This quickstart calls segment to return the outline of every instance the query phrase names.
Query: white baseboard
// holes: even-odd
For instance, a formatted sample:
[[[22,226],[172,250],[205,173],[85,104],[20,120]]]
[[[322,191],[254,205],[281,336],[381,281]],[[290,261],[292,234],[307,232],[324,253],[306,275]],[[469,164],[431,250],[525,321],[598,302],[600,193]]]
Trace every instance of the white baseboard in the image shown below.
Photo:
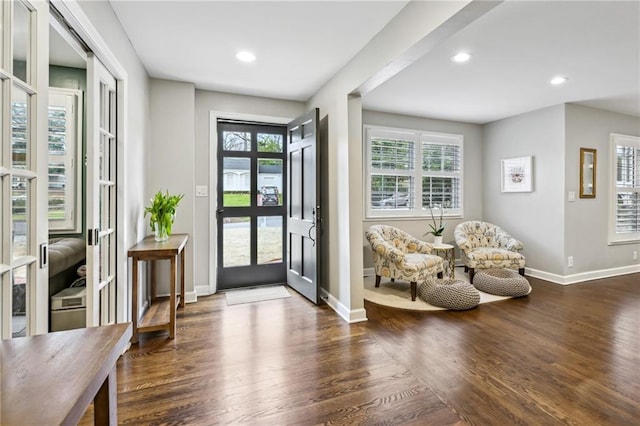
[[[593,271],[589,271],[565,276],[552,273],[527,267],[525,269],[525,275],[562,285],[568,285],[593,280],[640,272],[640,265],[631,265],[627,266]],[[370,276],[375,274],[374,268],[364,268],[363,272],[363,276]]]
[[[321,298],[326,301],[329,306],[342,318],[349,323],[353,323],[367,321],[366,312],[364,308],[354,310],[350,310],[345,306],[337,299],[326,291],[325,289],[321,289]]]
[[[197,296],[207,296],[216,293],[211,293],[209,285],[200,285],[195,287],[195,292]]]
[[[195,291],[191,291],[193,292],[185,292],[185,303],[193,303],[197,302],[197,295]],[[169,292],[165,294],[159,294],[156,296],[161,297],[170,297],[170,296]]]
[[[587,281],[640,272],[640,265],[631,265],[627,266],[600,270],[590,271],[568,275],[559,275],[531,268],[525,268],[525,274],[530,276],[552,282],[557,284],[566,285],[574,284]]]

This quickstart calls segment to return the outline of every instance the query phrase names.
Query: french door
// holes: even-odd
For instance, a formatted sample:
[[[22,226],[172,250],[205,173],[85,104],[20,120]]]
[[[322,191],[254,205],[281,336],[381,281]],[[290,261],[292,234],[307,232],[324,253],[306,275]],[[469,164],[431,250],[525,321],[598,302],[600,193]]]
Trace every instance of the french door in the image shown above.
[[[284,283],[286,279],[284,256],[285,217],[286,209],[286,183],[283,172],[286,165],[286,154],[285,150],[286,130],[285,126],[225,121],[219,120],[217,124],[218,134],[218,172],[217,223],[218,231],[217,286],[219,290],[265,284]]]
[[[117,150],[116,129],[116,80],[95,56],[89,53],[87,64],[87,197],[86,205],[87,241],[87,326],[95,326],[115,323],[117,319],[116,268],[116,166]]]
[[[0,35],[3,42],[0,46],[0,161],[0,335],[4,339],[47,332],[47,308],[48,296],[46,267],[46,259],[39,255],[46,253],[47,227],[47,207],[46,203],[47,175],[46,113],[47,109],[47,55],[46,38],[37,37],[37,33],[47,29],[48,8],[46,2],[29,2],[25,0],[0,2]]]

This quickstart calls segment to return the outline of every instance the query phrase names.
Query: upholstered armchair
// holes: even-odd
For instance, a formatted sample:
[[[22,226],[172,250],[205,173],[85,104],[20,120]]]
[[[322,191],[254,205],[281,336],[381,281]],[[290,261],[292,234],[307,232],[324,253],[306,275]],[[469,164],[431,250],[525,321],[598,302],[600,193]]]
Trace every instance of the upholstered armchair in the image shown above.
[[[443,259],[436,255],[432,255],[433,245],[414,238],[409,234],[395,227],[383,225],[373,225],[365,234],[372,248],[376,277],[375,286],[379,288],[381,277],[391,278],[392,282],[396,279],[409,282],[411,290],[411,300],[415,301],[417,290],[417,281],[421,282],[436,275],[441,278],[444,268]]]
[[[465,268],[465,272],[469,272],[469,277],[471,284],[476,269],[500,268],[518,269],[520,275],[524,275],[525,257],[518,251],[523,249],[523,244],[498,226],[487,222],[479,221],[467,221],[457,225],[454,232],[455,241],[460,249],[462,258]]]

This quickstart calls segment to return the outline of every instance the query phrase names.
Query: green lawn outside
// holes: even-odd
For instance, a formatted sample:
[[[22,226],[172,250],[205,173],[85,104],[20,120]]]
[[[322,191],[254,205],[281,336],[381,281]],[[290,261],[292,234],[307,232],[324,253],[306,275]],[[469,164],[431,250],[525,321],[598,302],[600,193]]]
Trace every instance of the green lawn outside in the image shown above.
[[[246,207],[250,206],[250,193],[224,193],[223,196],[223,205],[226,207]],[[281,193],[278,196],[280,206],[282,205],[283,197]]]
[[[223,196],[223,205],[226,207],[245,207],[250,206],[250,193],[224,193]]]

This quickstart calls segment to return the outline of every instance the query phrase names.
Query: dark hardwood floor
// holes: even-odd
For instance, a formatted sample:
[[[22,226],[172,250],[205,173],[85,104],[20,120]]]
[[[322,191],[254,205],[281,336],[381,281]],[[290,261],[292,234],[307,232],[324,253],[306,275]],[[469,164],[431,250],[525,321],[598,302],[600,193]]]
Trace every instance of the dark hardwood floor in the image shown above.
[[[640,419],[640,273],[568,286],[562,286],[530,278],[533,290],[527,297],[486,304],[465,312],[437,311],[420,313],[390,309],[366,302],[368,322],[348,325],[326,306],[315,307],[291,290],[292,298],[228,307],[222,294],[204,297],[179,312],[177,337],[169,341],[164,333],[146,334],[118,362],[118,394],[119,424],[238,424],[285,425],[343,424],[488,425],[633,425]]]

